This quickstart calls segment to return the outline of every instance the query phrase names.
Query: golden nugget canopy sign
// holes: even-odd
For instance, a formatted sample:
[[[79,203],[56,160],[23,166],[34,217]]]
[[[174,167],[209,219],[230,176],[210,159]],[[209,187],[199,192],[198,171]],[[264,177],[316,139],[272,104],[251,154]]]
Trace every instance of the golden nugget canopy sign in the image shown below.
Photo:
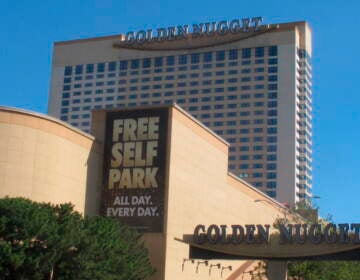
[[[182,238],[175,239],[190,245],[190,258],[218,259],[263,259],[286,260],[292,259],[305,260],[360,260],[360,223],[344,224],[335,224],[331,223],[326,225],[318,224],[307,224],[279,224],[275,226],[258,224],[212,225],[207,226],[199,224],[195,227],[193,234],[184,234]]]
[[[306,244],[304,243],[318,244],[322,243],[333,244],[337,243],[342,244],[360,244],[360,223],[344,224],[336,224],[330,223],[326,225],[314,223],[316,224],[280,224],[275,228],[276,232],[277,240],[279,244]],[[221,243],[222,244],[265,244],[271,241],[270,231],[271,225],[259,225],[249,224],[247,225],[233,225],[229,226],[225,225],[210,225],[209,227],[205,227],[205,225],[197,225],[194,230],[193,241],[198,244],[208,243],[213,244]]]
[[[106,138],[104,158],[104,170],[102,196],[102,214],[108,216],[117,218],[128,225],[141,231],[154,232],[162,232],[163,223],[166,147],[168,115],[168,109],[155,109],[137,110],[117,112],[108,112],[106,122]]]

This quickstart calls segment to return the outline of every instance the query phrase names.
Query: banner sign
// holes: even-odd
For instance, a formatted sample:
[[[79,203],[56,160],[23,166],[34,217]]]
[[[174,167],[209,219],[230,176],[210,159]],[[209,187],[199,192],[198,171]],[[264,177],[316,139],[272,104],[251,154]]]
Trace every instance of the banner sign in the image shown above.
[[[106,119],[106,129],[104,157],[104,168],[101,209],[102,215],[116,218],[122,222],[142,232],[162,232],[163,228],[165,180],[168,115],[168,108],[155,109],[133,110],[128,111],[108,112]]]

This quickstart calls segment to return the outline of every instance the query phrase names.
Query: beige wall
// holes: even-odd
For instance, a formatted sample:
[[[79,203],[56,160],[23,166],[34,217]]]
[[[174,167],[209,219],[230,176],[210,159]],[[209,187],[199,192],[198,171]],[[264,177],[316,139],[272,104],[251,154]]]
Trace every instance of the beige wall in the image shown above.
[[[221,278],[221,269],[213,268],[209,275],[209,266],[199,265],[197,272],[198,259],[194,264],[187,262],[182,266],[185,259],[189,259],[189,246],[174,239],[193,232],[194,227],[198,224],[245,224],[249,223],[272,224],[276,217],[283,215],[282,207],[266,196],[229,174],[227,170],[228,160],[228,144],[192,118],[178,107],[172,107],[169,128],[168,180],[167,184],[164,226],[164,233],[148,233],[144,235],[144,241],[149,250],[151,260],[157,271],[152,280],[169,279],[233,279],[250,279],[248,274],[242,274],[253,269],[257,262],[247,261],[225,261],[211,260],[210,265],[219,263],[223,266],[232,266],[233,271],[224,270]],[[47,116],[25,111],[0,107],[0,197],[26,197],[36,201],[42,201],[54,203],[72,202],[78,211],[89,214],[97,214],[99,209],[102,163],[102,150],[104,141],[105,113],[100,111],[94,114],[94,134],[96,139],[62,122]]]
[[[209,276],[209,267],[200,264],[198,273],[196,273],[197,259],[194,264],[186,262],[182,271],[183,260],[189,258],[189,246],[174,239],[177,238],[182,239],[183,234],[192,234],[195,226],[199,224],[209,225],[214,224],[272,224],[276,218],[283,215],[283,208],[275,202],[269,198],[228,173],[227,168],[228,153],[227,144],[216,137],[200,125],[195,123],[187,114],[173,107],[172,111],[169,178],[166,225],[166,257],[164,278],[160,275],[155,279],[169,279],[173,280],[180,279],[221,279],[220,270],[214,268]],[[233,271],[224,271],[223,279],[245,279],[250,279],[248,274],[243,274],[244,271],[249,271],[256,262],[236,261],[222,261],[212,260],[210,264],[220,263],[224,266],[232,265]]]
[[[50,117],[26,111],[1,107],[0,114],[0,197],[8,196],[13,197],[24,197],[41,202],[61,203],[70,202],[74,204],[77,211],[84,212],[86,205],[86,197],[90,195],[85,190],[93,190],[95,186],[93,181],[95,174],[88,176],[88,166],[96,166],[98,159],[93,137]]]
[[[231,280],[242,279],[247,280],[251,278],[249,273],[259,261],[227,261],[213,260],[209,264],[220,264],[225,267],[231,265],[232,271],[224,270],[221,277],[221,270],[213,267],[209,275],[209,266],[199,265],[197,272],[198,259],[193,263],[183,260],[189,258],[189,245],[174,239],[182,239],[184,234],[191,234],[197,224],[268,224],[272,225],[276,218],[284,216],[284,208],[264,194],[228,173],[228,144],[177,106],[171,108],[169,127],[169,141],[167,175],[168,173],[167,186],[165,195],[164,233],[145,233],[143,239],[149,251],[151,261],[157,272],[150,280],[225,279]],[[92,132],[97,142],[103,148],[105,131],[105,111],[98,110],[93,113]],[[100,159],[104,157],[100,148]],[[98,168],[102,170],[102,159]]]

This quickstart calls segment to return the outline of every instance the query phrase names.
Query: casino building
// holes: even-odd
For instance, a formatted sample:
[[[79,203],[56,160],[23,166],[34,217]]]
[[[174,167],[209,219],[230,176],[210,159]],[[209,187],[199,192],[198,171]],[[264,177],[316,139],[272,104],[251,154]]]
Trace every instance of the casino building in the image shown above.
[[[150,258],[157,271],[152,280],[172,279],[250,279],[250,273],[258,265],[258,261],[250,260],[210,259],[205,263],[204,258],[192,256],[190,246],[185,241],[185,236],[192,234],[197,224],[272,224],[277,217],[283,217],[288,210],[282,205],[251,186],[228,171],[228,143],[177,106],[143,108],[133,111],[98,111],[93,114],[92,134],[86,133],[62,121],[45,115],[19,109],[0,107],[0,197],[26,197],[39,202],[63,203],[72,201],[76,210],[87,215],[95,215],[102,214],[114,217],[144,232],[144,240],[150,254]],[[139,143],[141,137],[143,143],[158,143],[159,150],[154,154],[154,149],[147,149],[153,157],[151,164],[151,168],[159,168],[155,178],[156,186],[118,180],[118,184],[109,182],[111,170],[115,168],[125,174],[125,169],[129,168],[133,171],[150,166],[149,161],[144,165],[135,149],[125,149],[125,143],[131,146],[131,140]],[[119,141],[124,143],[123,160],[120,166],[113,162],[116,157],[111,158],[118,150],[114,148]],[[118,120],[137,120],[136,133],[133,126],[119,124]],[[153,118],[157,125],[152,127],[146,118]],[[283,268],[281,266],[274,271],[278,278]],[[147,212],[140,209],[153,208],[155,212]],[[114,139],[115,132],[122,137]],[[125,189],[121,182],[127,185]],[[141,197],[145,198],[141,203]]]
[[[228,171],[229,144],[219,136],[177,105],[160,105],[122,109],[98,110],[92,112],[92,122],[90,134],[53,117],[19,109],[0,107],[0,196],[25,197],[40,202],[63,203],[72,202],[77,210],[85,215],[102,215],[114,218],[142,232],[144,242],[149,251],[150,261],[157,271],[151,280],[198,280],[204,279],[253,280],[256,275],[262,275],[261,279],[286,280],[286,261],[291,260],[360,260],[360,223],[334,225],[308,224],[304,218]]]
[[[160,28],[156,31],[140,31],[119,35],[60,42],[55,43],[54,48],[49,106],[49,114],[89,134],[91,125],[91,110],[119,108],[176,103],[230,144],[228,168],[234,174],[280,202],[293,204],[301,199],[311,199],[312,175],[312,136],[311,113],[312,109],[311,82],[311,30],[306,22],[298,22],[263,25],[260,18],[238,20]]]

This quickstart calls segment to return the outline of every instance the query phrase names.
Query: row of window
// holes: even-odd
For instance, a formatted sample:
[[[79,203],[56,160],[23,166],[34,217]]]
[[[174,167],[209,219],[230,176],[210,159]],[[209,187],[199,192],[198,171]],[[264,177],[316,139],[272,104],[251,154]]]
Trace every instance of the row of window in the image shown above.
[[[164,92],[142,93],[138,95],[136,94],[130,94],[127,99],[135,99],[139,97],[141,98],[160,97],[174,96],[175,94],[179,96],[186,95],[186,91],[179,91],[175,92],[171,91]],[[77,97],[82,95],[87,96],[94,95],[100,95],[106,93],[114,93],[109,89],[103,90],[99,89],[94,91],[90,90],[83,91],[65,92],[62,93],[62,98],[67,99],[71,97]],[[265,98],[265,94],[260,92],[261,93],[253,93],[233,95],[229,95],[228,99],[232,100],[237,98],[245,100],[246,99],[254,98],[258,99]],[[277,92],[268,92],[266,97],[269,99],[277,99],[278,95]],[[205,96],[205,97],[198,98],[197,102],[198,101],[205,102],[212,101],[213,96]],[[127,98],[124,94],[120,96],[115,96],[119,100],[123,100]],[[204,89],[200,92],[208,94],[208,91]],[[271,107],[276,107],[272,105],[268,105]],[[182,98],[178,100],[183,100]],[[198,97],[193,97],[196,98]]]
[[[277,64],[277,61],[273,60],[267,62],[270,66],[266,67],[262,66],[253,68],[253,69],[249,68],[237,69],[232,69],[228,70],[228,73],[232,72],[234,73],[229,75],[234,75],[238,73],[250,73],[252,72],[257,73],[261,73],[265,72],[265,68],[267,68],[269,73],[277,73],[277,66],[273,66]],[[153,73],[175,72],[177,70],[173,67],[169,67],[167,68],[158,68],[154,69]],[[83,76],[79,75],[73,77],[65,75],[64,82],[68,83],[72,81],[79,81],[83,80]],[[139,75],[140,73],[138,70],[129,72],[123,71],[118,73],[118,77],[125,77],[129,75],[133,76],[134,75]],[[98,79],[104,79],[106,74],[96,74],[96,76],[91,74],[84,77],[85,80],[91,80],[95,78]],[[188,71],[189,69],[185,66],[183,67],[178,67],[177,71]],[[206,69],[212,68],[212,64],[205,64],[201,68]],[[109,78],[115,78],[117,73],[110,73],[106,75]],[[193,65],[189,70],[196,70],[200,69],[199,65]],[[149,70],[142,70],[140,74],[151,74],[152,72]],[[252,61],[243,61],[241,65],[250,65]],[[225,64],[216,64],[216,67],[225,67]],[[254,64],[262,64],[265,62],[262,60]],[[219,72],[226,72],[224,71],[216,71]],[[211,72],[203,72],[206,73],[213,73]],[[235,64],[230,66],[236,66]],[[192,74],[198,74],[197,72]],[[181,75],[186,75],[184,74],[178,74]]]
[[[253,69],[249,68],[245,68],[241,70],[233,69],[227,71],[206,72],[202,72],[201,75],[197,72],[189,74],[179,74],[176,76],[174,75],[156,76],[151,79],[150,77],[142,77],[141,79],[137,78],[133,78],[128,81],[131,83],[136,83],[140,81],[143,83],[150,82],[151,80],[155,81],[168,80],[173,80],[177,79],[178,80],[192,78],[196,79],[202,76],[202,77],[223,76],[228,75],[249,74],[253,72],[256,73],[265,73],[265,67],[258,67]],[[64,78],[64,85],[69,83],[83,80],[83,76],[75,76],[74,78],[66,76]],[[269,73],[277,73],[277,66],[272,66],[267,68]],[[90,80],[94,79],[94,75],[86,75],[84,80]],[[253,80],[264,80],[264,76],[256,76]],[[102,74],[96,75],[96,79],[101,79],[106,77]],[[126,79],[119,80],[119,84],[123,84],[128,83]],[[112,83],[110,84],[115,84],[115,80],[107,81],[107,84]],[[114,74],[112,77],[116,77]],[[275,79],[273,77],[269,79]]]
[[[265,165],[261,163],[254,163],[251,165],[247,163],[243,163],[239,165],[239,169],[250,169],[248,168],[257,169],[263,169],[265,166],[267,170],[276,170],[277,168],[277,164],[275,163],[269,163]]]
[[[135,94],[127,96],[119,96],[115,97],[115,96],[100,97],[90,98],[91,97],[81,99],[77,98],[71,100],[72,105],[73,104],[78,104],[82,102],[84,103],[88,103],[106,100],[107,101],[131,99],[137,99],[138,97],[143,98],[147,98],[151,96],[148,94],[143,94],[139,96]],[[177,99],[176,102],[180,104],[185,103],[197,103],[202,102],[223,101],[230,100],[234,101],[238,99],[237,95],[230,95],[226,96],[220,95],[221,96],[206,97],[200,98],[196,97],[184,99]],[[267,106],[267,108],[277,108],[277,101],[275,100],[265,102],[263,101],[249,102],[245,102],[239,103],[239,108],[262,107]],[[62,104],[70,105],[70,100],[67,100],[71,96],[67,93],[64,93],[62,97],[64,99]],[[254,111],[254,115],[263,115],[265,111]],[[161,95],[157,95],[154,93],[151,97],[161,97]],[[165,93],[164,96],[172,96],[172,94]],[[303,130],[298,133],[302,135]],[[240,95],[239,99],[244,99]]]
[[[254,172],[251,174],[244,172],[246,173],[240,173],[239,176],[241,178],[250,178],[248,177],[255,178],[261,178],[272,179],[276,179],[277,177],[277,173],[275,172],[261,173],[263,172]],[[229,165],[229,168],[233,170],[235,170],[235,166]]]
[[[270,75],[266,77],[264,76],[245,76],[239,79],[235,77],[226,79],[221,79],[201,80],[202,84],[212,84],[213,81],[216,84],[224,84],[225,82],[232,83],[242,82],[261,81],[275,82],[279,80],[277,75]],[[73,86],[83,87],[102,86],[111,86],[116,84],[116,80],[111,80],[106,82],[102,81],[99,81],[95,83],[89,82],[82,84],[74,84]],[[139,83],[143,84],[151,81],[150,78],[142,78],[141,80],[138,78],[135,78],[127,80],[125,79],[118,80],[118,84],[122,85],[130,83],[131,84]],[[184,86],[188,83],[190,86],[199,85],[198,77],[199,78],[198,72],[197,75],[190,75],[190,78],[196,79],[194,81],[182,82],[180,83]],[[161,81],[163,80],[168,81],[175,80],[175,75],[169,75],[164,77],[160,76],[153,77],[152,81]],[[64,84],[71,83],[70,78],[64,78]],[[187,79],[182,77],[182,75],[177,75],[181,77],[176,80]],[[215,76],[221,76],[220,74]],[[70,84],[65,86],[71,86]],[[207,75],[203,77],[208,77]],[[186,76],[188,75],[183,75]]]
[[[236,156],[234,155],[230,155],[229,158],[230,161],[235,161],[237,158],[242,161],[246,161],[251,159],[254,160],[263,160],[265,156],[262,154],[256,154],[252,155],[242,155]],[[266,160],[269,161],[276,161],[277,159],[277,155],[275,154],[270,154],[266,155]]]
[[[249,152],[250,150],[255,151],[266,151],[270,153],[273,152],[277,152],[277,146],[275,145],[267,145],[266,147],[259,145],[258,145],[253,146],[251,150],[250,146],[243,146],[237,147],[231,146],[229,149],[230,152],[238,152],[236,151],[245,152]]]
[[[105,63],[97,63],[96,66],[94,64],[78,65],[74,67],[70,66],[65,67],[64,75],[68,76],[73,74],[78,75],[85,73],[95,73],[95,69],[97,73],[102,73],[106,71],[112,72],[118,69],[123,70],[129,69],[149,68],[153,66],[155,67],[172,66],[176,64],[180,65],[184,65],[188,63],[197,64],[201,62],[208,63],[213,61],[236,60],[241,57],[243,59],[249,59],[254,55],[255,58],[261,58],[265,56],[265,47],[258,47],[254,49],[246,48],[240,50],[234,49],[226,51],[224,50],[213,52],[198,53],[177,55],[177,56],[172,55],[164,57],[147,58],[139,59],[123,60],[118,62],[114,61]],[[266,47],[268,56],[277,56],[277,46]]]
[[[243,91],[254,90],[265,90],[263,89],[272,90],[277,90],[279,85],[275,84],[268,84],[267,86],[263,84],[257,84],[252,86],[250,85],[234,86],[230,86],[226,88],[221,87],[211,88],[205,88],[201,90],[195,89],[189,90],[189,94],[207,93],[211,93],[212,91],[217,92],[227,92],[225,91],[234,92],[239,90]],[[186,84],[182,84],[180,83],[176,85],[172,83],[167,84],[155,84],[151,86],[145,85],[140,87],[136,86],[128,87],[129,88],[124,87],[120,87],[117,91],[121,93],[124,92],[128,92],[141,90],[145,90],[156,89],[154,90],[163,89],[170,89],[177,88],[186,87]],[[71,91],[71,85],[63,85],[63,91]],[[115,93],[115,88],[108,88],[105,92],[111,93]],[[75,84],[73,88],[78,89],[82,88],[82,84]],[[198,86],[200,82],[195,82],[190,86]],[[185,91],[180,91],[176,94],[181,96],[181,93],[185,94]],[[103,92],[103,89],[99,89],[99,93]]]

